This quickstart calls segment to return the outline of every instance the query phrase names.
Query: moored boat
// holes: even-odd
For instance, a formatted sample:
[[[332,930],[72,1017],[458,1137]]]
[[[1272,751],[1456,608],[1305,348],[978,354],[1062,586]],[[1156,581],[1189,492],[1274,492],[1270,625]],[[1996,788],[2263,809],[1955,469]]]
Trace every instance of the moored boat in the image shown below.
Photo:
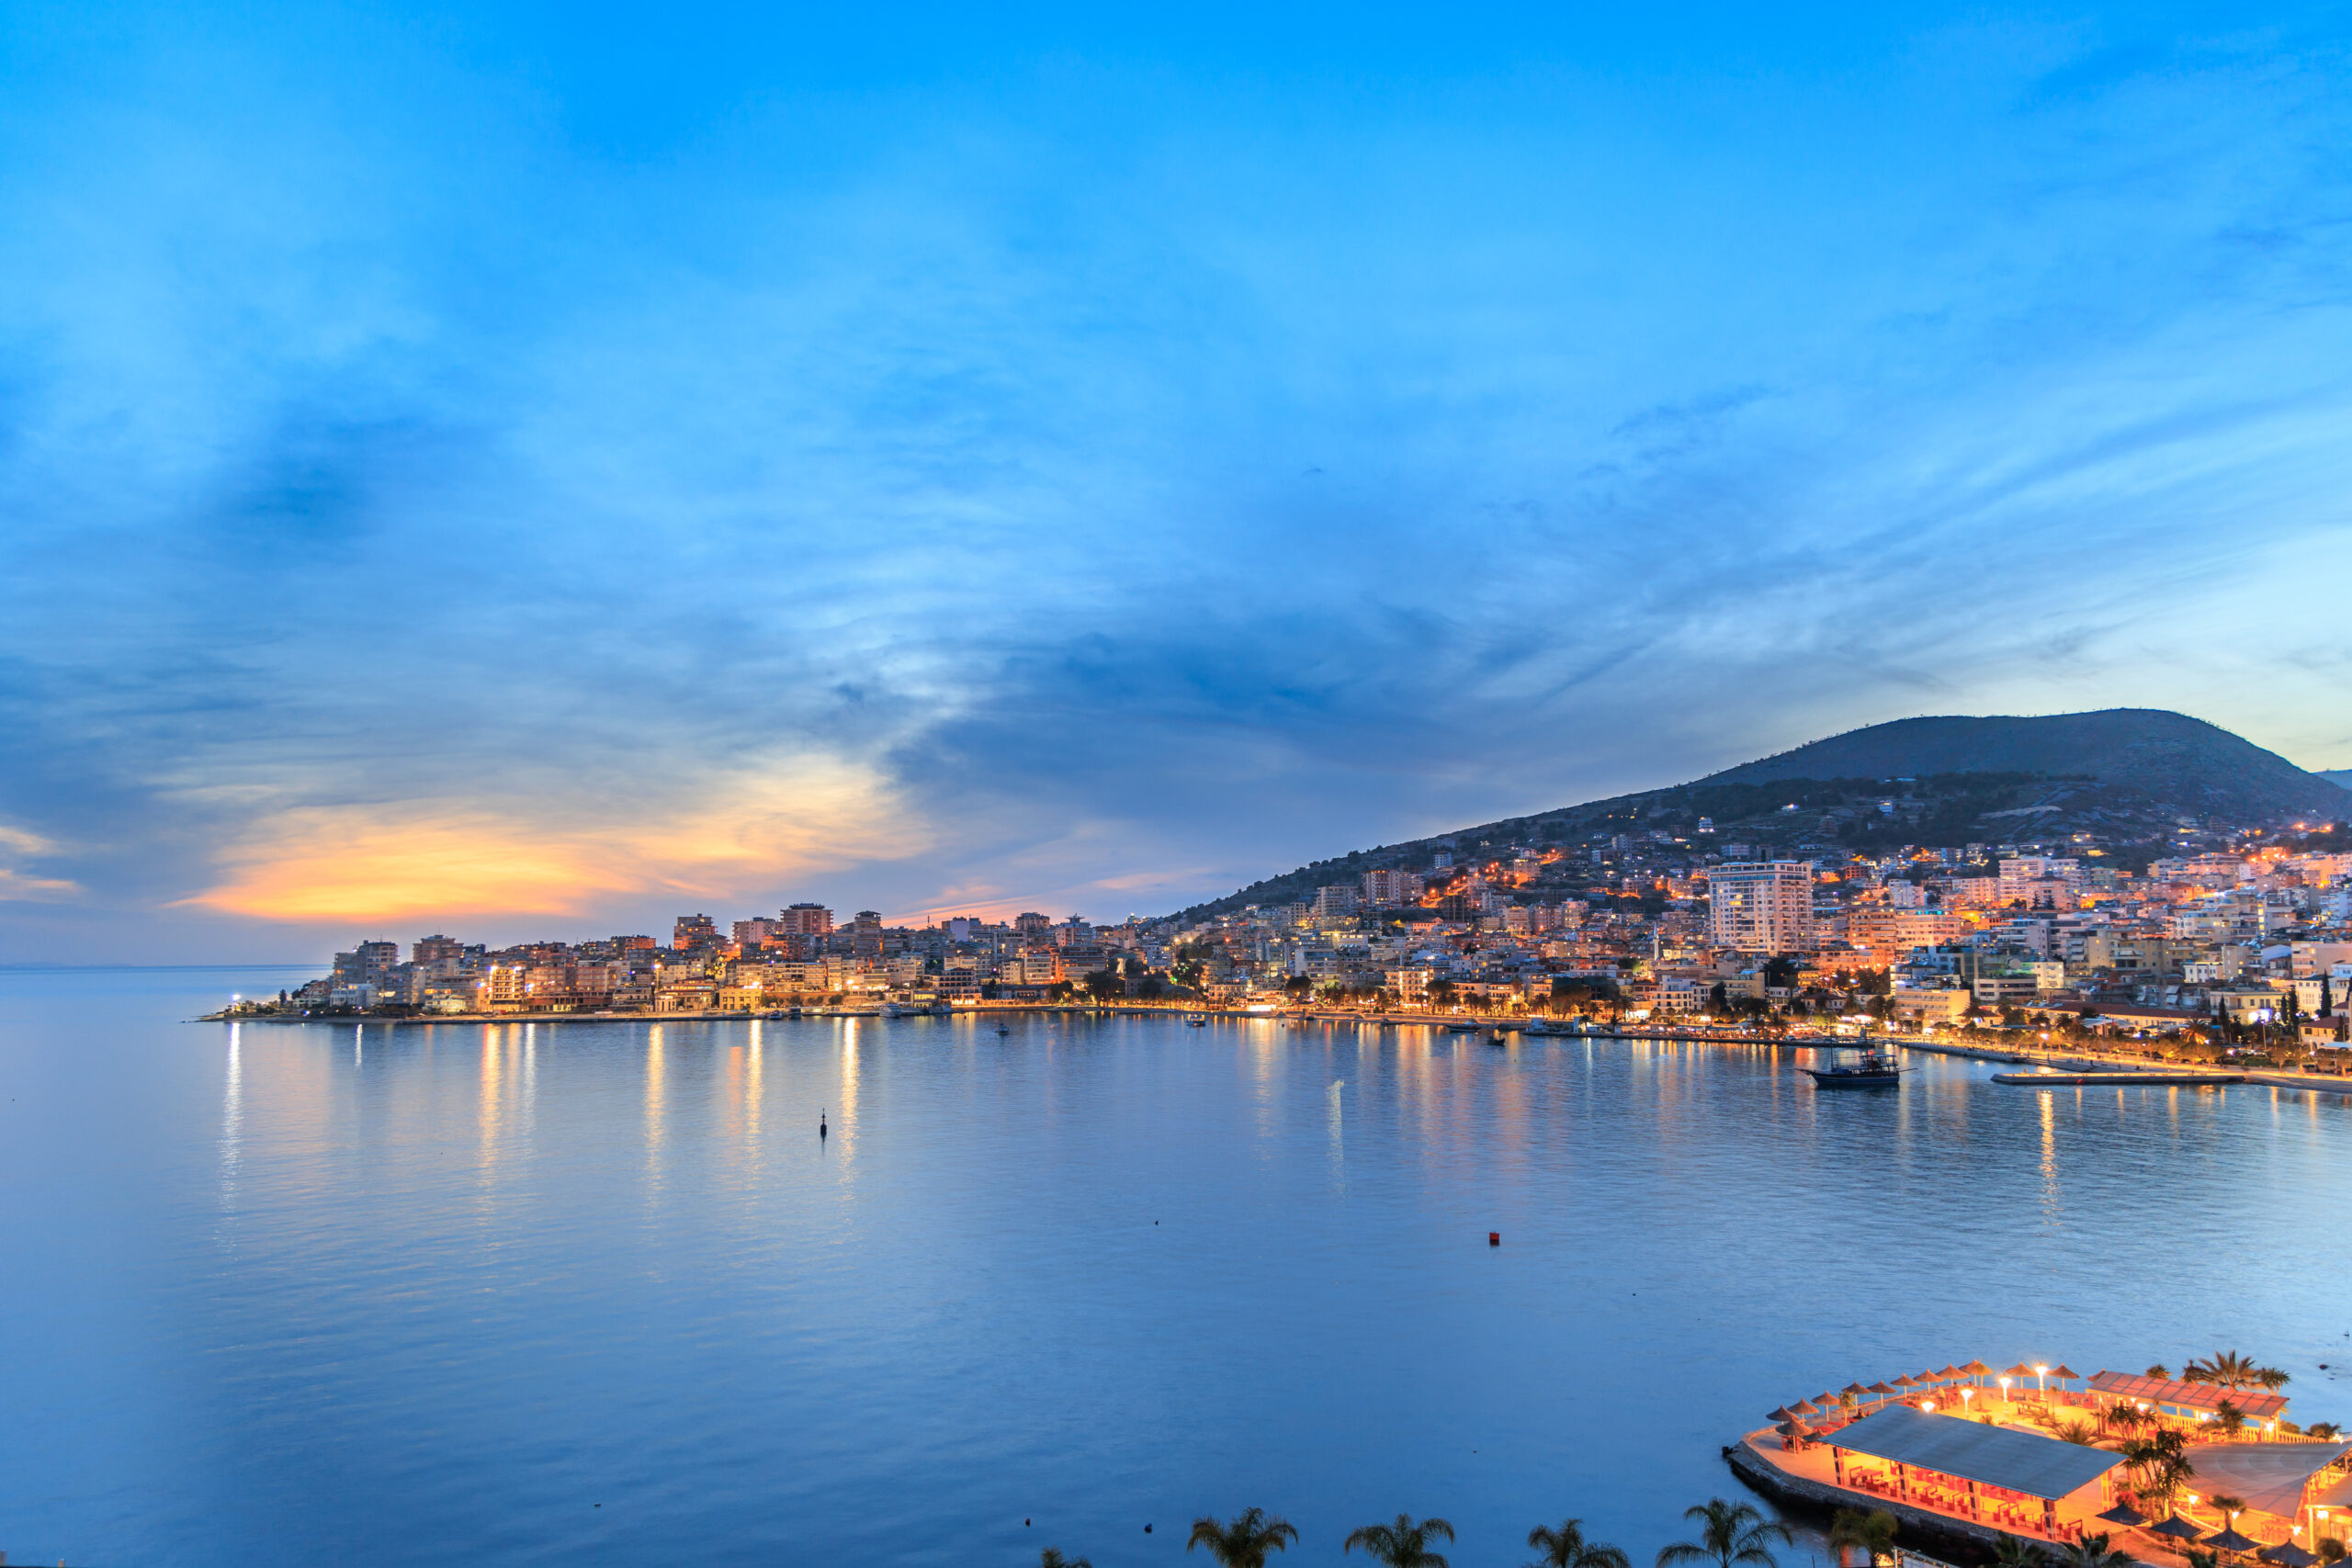
[[[1867,1047],[1832,1051],[1829,1064],[1820,1067],[1805,1066],[1801,1069],[1812,1077],[1818,1089],[1896,1087],[1903,1070],[1893,1052]]]

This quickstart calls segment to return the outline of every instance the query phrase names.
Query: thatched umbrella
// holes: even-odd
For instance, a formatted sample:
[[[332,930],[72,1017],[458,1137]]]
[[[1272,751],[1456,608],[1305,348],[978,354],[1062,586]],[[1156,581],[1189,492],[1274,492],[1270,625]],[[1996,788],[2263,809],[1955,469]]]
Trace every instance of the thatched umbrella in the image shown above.
[[[1904,1390],[1916,1389],[1918,1385],[1917,1380],[1905,1374],[1894,1380],[1894,1386],[1898,1389]]]
[[[2146,1517],[2134,1510],[2127,1504],[2118,1504],[2115,1507],[2101,1513],[2097,1517],[2105,1521],[2125,1528],[2134,1527],[2146,1523]]]
[[[1980,1379],[1990,1374],[1990,1369],[1980,1360],[1973,1359],[1961,1370],[1972,1378]]]
[[[1822,1407],[1813,1401],[1800,1401],[1796,1405],[1790,1407],[1794,1415],[1801,1416],[1822,1415]]]
[[[2186,1541],[2197,1541],[2203,1534],[2200,1528],[2172,1514],[2162,1522],[2147,1527],[2151,1533]]]
[[[1796,1418],[1796,1413],[1785,1406],[1774,1409],[1768,1418],[1777,1423],[1784,1423]]]
[[[2291,1540],[2258,1551],[2256,1555],[2263,1560],[2284,1568],[2311,1568],[2321,1561],[2317,1554],[2301,1548]]]
[[[2236,1531],[2232,1526],[2205,1538],[2199,1544],[2206,1547],[2229,1551],[2251,1551],[2258,1549],[2259,1543]]]

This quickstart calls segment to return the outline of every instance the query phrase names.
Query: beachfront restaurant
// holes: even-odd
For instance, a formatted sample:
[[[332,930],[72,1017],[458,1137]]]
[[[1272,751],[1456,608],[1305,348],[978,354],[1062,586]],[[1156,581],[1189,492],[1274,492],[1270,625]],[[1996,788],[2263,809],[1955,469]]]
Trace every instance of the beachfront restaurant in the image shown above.
[[[2352,1526],[2345,1505],[2352,1501],[2351,1441],[2327,1440],[2230,1442],[2195,1445],[2188,1450],[2193,1471],[2188,1483],[2194,1516],[2196,1502],[2224,1495],[2245,1505],[2242,1511],[2222,1519],[2223,1525],[2272,1548],[2291,1544],[2303,1551],[2316,1551],[2326,1539],[2345,1540]]]
[[[2133,1404],[2180,1422],[2203,1423],[2216,1419],[2224,1402],[2245,1416],[2248,1427],[2274,1431],[2289,1403],[2284,1395],[2259,1389],[2232,1389],[2210,1383],[2190,1383],[2166,1379],[2100,1371],[2086,1381],[2087,1392],[2095,1400],[2109,1404]]]
[[[1887,1407],[1818,1439],[1831,1450],[1832,1472],[1839,1487],[1951,1517],[1994,1529],[2054,1540],[2075,1540],[2086,1523],[2109,1505],[2108,1474],[2123,1461],[2120,1454],[2012,1428],[1896,1405]]]

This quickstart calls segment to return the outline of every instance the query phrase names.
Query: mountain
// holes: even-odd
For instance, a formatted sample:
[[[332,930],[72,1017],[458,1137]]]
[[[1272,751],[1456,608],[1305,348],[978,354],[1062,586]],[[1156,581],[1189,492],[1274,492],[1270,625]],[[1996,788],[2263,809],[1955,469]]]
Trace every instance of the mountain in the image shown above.
[[[2324,817],[2345,806],[2327,780],[2209,722],[2165,710],[2117,709],[2033,717],[1918,717],[1870,726],[1707,776],[1702,784],[1759,784],[1786,779],[1895,778],[1961,773],[2028,773],[2054,777],[2087,775],[2103,784],[2142,791],[2188,813],[2250,824],[2299,815]]]
[[[2347,790],[2352,790],[2352,769],[2318,772],[2314,776],[2328,780]]]
[[[1939,847],[2011,843],[2103,845],[2118,864],[2140,864],[2174,843],[2182,827],[2232,828],[2345,818],[2352,773],[2312,773],[2207,721],[2165,710],[2119,709],[2042,716],[1936,716],[1898,720],[1853,730],[1671,787],[1602,799],[1312,863],[1181,912],[1194,919],[1255,904],[1295,902],[1378,867],[1428,868],[1439,849],[1476,852],[1506,845],[1578,845],[1623,835],[1673,841],[1712,828],[1711,846],[1740,845],[1742,853],[1812,856],[1849,849],[1884,851],[1905,843]]]

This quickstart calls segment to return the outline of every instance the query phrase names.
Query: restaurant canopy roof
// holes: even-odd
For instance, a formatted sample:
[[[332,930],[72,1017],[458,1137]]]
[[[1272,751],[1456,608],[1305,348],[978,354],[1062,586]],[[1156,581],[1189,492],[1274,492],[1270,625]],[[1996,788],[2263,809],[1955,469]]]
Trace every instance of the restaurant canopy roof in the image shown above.
[[[2215,1410],[2224,1399],[2252,1419],[2269,1420],[2286,1408],[2286,1397],[2261,1390],[2229,1390],[2213,1384],[2195,1383],[2101,1371],[2086,1380],[2090,1390],[2121,1399],[2139,1400],[2206,1411]]]
[[[2197,1491],[2242,1497],[2249,1508],[2292,1518],[2303,1505],[2303,1494],[2310,1478],[2352,1447],[2352,1441],[2306,1442],[2198,1444],[2189,1452]]]
[[[2014,1429],[1894,1405],[1849,1425],[1836,1436],[1834,1447],[2049,1500],[2063,1498],[2121,1463],[2121,1455]]]

